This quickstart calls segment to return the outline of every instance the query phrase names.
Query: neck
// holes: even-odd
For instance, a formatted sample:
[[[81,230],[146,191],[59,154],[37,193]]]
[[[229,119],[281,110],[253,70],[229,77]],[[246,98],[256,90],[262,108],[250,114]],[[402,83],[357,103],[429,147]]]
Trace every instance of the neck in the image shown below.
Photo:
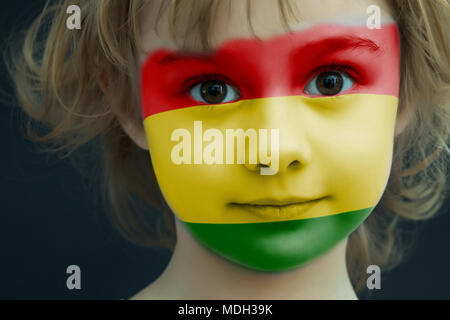
[[[158,280],[132,298],[135,299],[256,299],[260,300],[269,299],[357,299],[347,272],[345,257],[347,241],[346,239],[337,245],[330,251],[314,261],[302,267],[289,271],[277,273],[268,273],[255,271],[245,268],[215,254],[196,241],[182,223],[176,219],[177,237],[177,243],[170,263]]]

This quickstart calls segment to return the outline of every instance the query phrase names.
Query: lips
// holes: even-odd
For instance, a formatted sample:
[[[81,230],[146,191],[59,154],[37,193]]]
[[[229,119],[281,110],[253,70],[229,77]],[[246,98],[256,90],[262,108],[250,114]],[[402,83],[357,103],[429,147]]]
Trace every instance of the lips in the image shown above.
[[[266,198],[248,202],[246,203],[239,203],[233,202],[228,205],[233,208],[245,211],[260,217],[270,219],[278,218],[281,220],[284,218],[292,218],[299,217],[304,214],[316,205],[320,201],[325,199],[327,197],[320,197],[322,198],[310,199],[311,200],[294,198],[284,199],[278,199]]]

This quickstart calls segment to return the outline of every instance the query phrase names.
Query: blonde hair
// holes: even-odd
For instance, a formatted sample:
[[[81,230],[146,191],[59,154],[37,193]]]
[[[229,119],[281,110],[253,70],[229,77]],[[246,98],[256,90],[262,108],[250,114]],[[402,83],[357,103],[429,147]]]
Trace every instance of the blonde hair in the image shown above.
[[[137,126],[142,126],[137,79],[137,60],[141,49],[139,15],[142,9],[152,1],[138,0],[85,0],[68,0],[46,5],[42,13],[28,30],[18,53],[14,51],[9,66],[15,85],[20,106],[30,118],[27,124],[27,134],[36,141],[45,143],[45,151],[57,152],[63,157],[71,155],[76,157],[75,150],[87,144],[93,146],[92,151],[98,161],[98,172],[109,217],[123,236],[135,244],[146,246],[163,246],[172,249],[175,243],[175,233],[173,216],[162,196],[155,178],[148,151],[140,149],[125,133],[113,111],[130,113]],[[401,43],[401,76],[400,109],[406,108],[408,123],[404,131],[395,138],[393,164],[387,187],[381,200],[369,218],[348,238],[347,263],[352,282],[357,289],[362,287],[366,265],[376,264],[387,270],[397,265],[402,259],[410,241],[401,231],[400,222],[430,219],[438,211],[446,197],[449,129],[450,93],[450,5],[447,0],[417,1],[393,0],[389,2],[400,31]],[[162,1],[162,6],[153,10],[170,10],[169,24],[172,36],[180,47],[199,46],[206,50],[210,44],[210,29],[219,1],[201,0]],[[67,30],[66,25],[66,7],[73,4],[80,6],[83,20],[81,30]],[[288,29],[290,19],[295,19],[295,11],[289,1],[279,1],[279,10],[284,26]],[[180,29],[180,17],[189,17],[188,28]],[[248,24],[252,28],[250,16],[252,1],[248,0],[247,5]],[[39,134],[34,124],[44,125],[47,131]],[[44,39],[39,36],[42,27],[46,27]],[[107,81],[108,87],[101,87],[101,80]]]

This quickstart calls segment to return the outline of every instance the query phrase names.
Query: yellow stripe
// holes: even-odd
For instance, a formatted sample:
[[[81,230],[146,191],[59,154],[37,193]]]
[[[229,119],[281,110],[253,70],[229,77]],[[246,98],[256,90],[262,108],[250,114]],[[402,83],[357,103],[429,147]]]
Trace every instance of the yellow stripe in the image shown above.
[[[178,218],[186,222],[199,223],[249,223],[304,219],[325,216],[372,207],[377,204],[385,188],[390,170],[398,98],[388,95],[364,94],[353,94],[333,97],[311,98],[300,96],[266,98],[240,101],[233,103],[210,106],[196,106],[164,112],[147,117],[144,121],[152,162],[163,195]],[[180,128],[187,129],[191,136],[191,159],[194,160],[194,120],[202,122],[203,133],[210,128],[217,128],[225,134],[225,129],[274,128],[280,129],[280,170],[276,175],[266,176],[250,170],[243,165],[219,164],[175,164],[171,159],[172,148],[180,142],[171,141],[172,132]],[[311,195],[324,195],[328,197],[299,217],[264,218],[241,210],[232,210],[226,205],[230,202],[244,202],[265,197],[269,194],[282,196],[287,193],[300,196]],[[283,152],[291,145],[300,150],[299,154],[304,156],[298,169],[286,171]],[[204,149],[210,142],[203,142]]]

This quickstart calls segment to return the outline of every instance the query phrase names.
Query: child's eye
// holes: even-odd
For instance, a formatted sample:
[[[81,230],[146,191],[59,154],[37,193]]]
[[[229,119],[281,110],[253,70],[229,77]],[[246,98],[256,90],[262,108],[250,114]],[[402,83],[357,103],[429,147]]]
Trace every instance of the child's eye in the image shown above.
[[[306,94],[315,95],[324,95],[329,96],[338,94],[349,89],[353,86],[354,82],[352,78],[343,72],[335,71],[326,71],[319,74],[307,84],[304,90]]]
[[[189,92],[192,98],[197,101],[208,104],[218,104],[237,100],[240,98],[240,94],[238,90],[231,86],[220,80],[209,80],[199,83],[191,88]]]

